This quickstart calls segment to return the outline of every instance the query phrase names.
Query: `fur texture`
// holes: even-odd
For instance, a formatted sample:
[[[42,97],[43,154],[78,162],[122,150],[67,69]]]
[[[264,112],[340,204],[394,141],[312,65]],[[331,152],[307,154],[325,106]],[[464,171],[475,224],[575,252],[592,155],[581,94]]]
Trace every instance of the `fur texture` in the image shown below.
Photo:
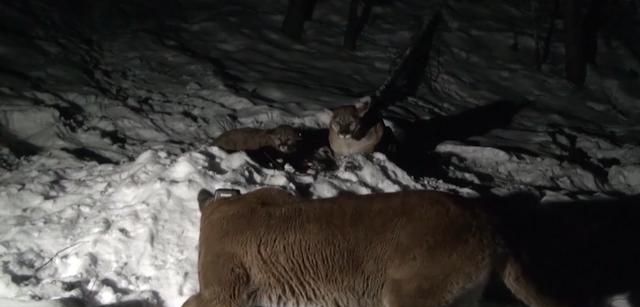
[[[302,199],[277,189],[263,189],[231,198],[202,200],[198,273],[201,291],[187,300],[183,307],[307,306],[328,307],[421,307],[454,306],[477,301],[491,273],[497,271],[514,294],[529,306],[561,306],[556,302],[541,294],[525,275],[517,261],[503,248],[491,218],[482,205],[474,201],[439,192],[413,191],[364,195],[344,195],[333,198],[312,200]]]
[[[240,128],[227,131],[222,134],[214,141],[214,145],[229,151],[238,151],[255,150],[267,147],[272,148],[284,153],[291,153],[297,150],[297,146],[301,139],[301,133],[293,127],[286,125],[281,125],[272,129],[246,128]]]

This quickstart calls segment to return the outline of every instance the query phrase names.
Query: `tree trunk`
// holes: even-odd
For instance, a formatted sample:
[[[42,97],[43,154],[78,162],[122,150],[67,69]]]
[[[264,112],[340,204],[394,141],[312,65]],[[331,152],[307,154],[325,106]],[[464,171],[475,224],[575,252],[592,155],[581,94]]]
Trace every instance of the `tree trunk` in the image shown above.
[[[304,24],[306,20],[310,19],[313,14],[314,7],[316,2],[315,0],[289,0],[287,12],[282,25],[282,30],[285,35],[294,40],[299,41],[301,40],[304,29]]]
[[[429,59],[437,27],[443,18],[441,12],[437,12],[431,19],[426,26],[423,26],[420,32],[415,36],[411,46],[407,50],[398,66],[393,70],[392,74],[380,88],[376,92],[372,98],[374,103],[389,104],[404,98],[415,95],[419,86],[422,82]]]
[[[530,1],[531,11],[532,16],[531,21],[534,31],[533,30],[534,52],[534,60],[537,66],[541,61],[542,55],[541,36],[542,21],[540,21],[541,15],[538,1]]]
[[[583,45],[584,47],[583,39],[584,39],[582,18],[580,10],[580,0],[565,0],[564,14],[565,34],[565,71],[567,80],[568,80],[578,86],[582,86],[584,84],[586,77],[586,63]]]
[[[540,58],[537,64],[537,70],[541,70],[543,64],[547,62],[550,54],[550,48],[553,34],[555,27],[556,16],[557,16],[560,4],[559,1],[561,0],[555,0],[553,9],[550,16],[549,26],[548,27],[543,46],[543,50]]]
[[[606,21],[607,13],[607,0],[592,0],[584,20],[584,37],[583,39],[585,58],[586,63],[595,64],[597,49],[598,32]]]
[[[352,0],[350,6],[348,20],[343,41],[343,45],[346,49],[354,51],[356,47],[356,42],[358,37],[364,28],[370,16],[372,8],[372,1],[368,0]]]
[[[313,14],[315,7],[317,3],[317,0],[308,0],[309,4],[306,6],[305,19],[307,21],[312,20],[313,18]]]

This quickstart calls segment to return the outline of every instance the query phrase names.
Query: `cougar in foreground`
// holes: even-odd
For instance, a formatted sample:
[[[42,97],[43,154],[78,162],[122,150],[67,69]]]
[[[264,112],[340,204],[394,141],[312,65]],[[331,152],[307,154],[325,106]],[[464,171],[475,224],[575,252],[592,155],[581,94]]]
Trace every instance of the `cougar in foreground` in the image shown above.
[[[477,302],[491,273],[496,272],[516,296],[529,306],[561,306],[557,302],[541,294],[535,284],[530,282],[519,264],[502,245],[490,214],[474,201],[439,192],[415,191],[365,195],[345,195],[332,198],[311,200],[298,198],[281,190],[268,188],[229,198],[217,199],[207,190],[201,190],[198,199],[201,210],[201,222],[198,263],[200,292],[186,300],[184,307],[314,306],[321,307],[421,307],[454,306]]]

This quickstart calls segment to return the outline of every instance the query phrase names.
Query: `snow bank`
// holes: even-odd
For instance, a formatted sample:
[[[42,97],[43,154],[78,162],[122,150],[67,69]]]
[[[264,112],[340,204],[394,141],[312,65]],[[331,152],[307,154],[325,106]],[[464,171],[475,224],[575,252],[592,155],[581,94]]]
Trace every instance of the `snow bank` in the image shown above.
[[[69,299],[52,300],[36,301],[28,301],[12,300],[0,298],[0,306],[7,307],[81,307],[85,306],[81,301]]]

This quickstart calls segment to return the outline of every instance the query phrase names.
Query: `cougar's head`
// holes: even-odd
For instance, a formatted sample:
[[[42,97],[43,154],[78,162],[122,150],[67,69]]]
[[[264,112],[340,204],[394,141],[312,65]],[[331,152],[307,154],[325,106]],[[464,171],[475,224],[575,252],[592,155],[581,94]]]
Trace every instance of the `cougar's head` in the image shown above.
[[[291,126],[287,125],[280,125],[270,131],[270,136],[272,139],[272,143],[275,148],[280,151],[284,153],[291,153],[297,151],[298,143],[302,140],[301,132],[295,128]]]
[[[361,101],[355,104],[339,107],[332,110],[333,115],[330,124],[330,130],[341,138],[354,138],[360,129],[363,117],[369,109],[370,103],[369,101]]]

